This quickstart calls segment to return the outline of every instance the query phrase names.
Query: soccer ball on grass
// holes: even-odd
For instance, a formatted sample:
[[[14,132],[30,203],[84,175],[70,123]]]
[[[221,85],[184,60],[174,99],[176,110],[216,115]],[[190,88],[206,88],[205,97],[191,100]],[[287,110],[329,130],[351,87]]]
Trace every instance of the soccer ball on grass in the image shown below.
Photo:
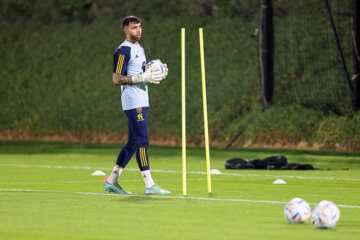
[[[317,228],[325,229],[329,228],[333,228],[339,220],[340,216],[340,212],[338,208],[333,202],[325,200],[324,200],[320,202],[320,203],[316,205],[311,214],[311,221],[313,226]]]
[[[292,224],[297,223],[305,223],[309,218],[311,213],[311,209],[308,203],[304,200],[300,198],[295,198],[291,200],[290,200],[285,207],[284,211],[285,217],[288,221],[288,222]]]

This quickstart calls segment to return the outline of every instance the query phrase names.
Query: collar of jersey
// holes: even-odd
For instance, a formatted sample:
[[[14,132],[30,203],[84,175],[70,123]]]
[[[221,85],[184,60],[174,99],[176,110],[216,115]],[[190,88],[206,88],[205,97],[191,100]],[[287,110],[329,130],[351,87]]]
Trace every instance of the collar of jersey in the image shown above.
[[[140,44],[138,43],[135,44],[131,42],[126,39],[125,40],[125,41],[132,45],[138,46]]]

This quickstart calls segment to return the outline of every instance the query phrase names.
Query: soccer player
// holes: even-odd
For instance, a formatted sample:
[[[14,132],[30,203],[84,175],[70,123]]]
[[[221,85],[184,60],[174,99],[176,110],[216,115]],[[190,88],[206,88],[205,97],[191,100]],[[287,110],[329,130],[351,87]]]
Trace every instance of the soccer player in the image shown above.
[[[144,50],[139,43],[142,31],[141,20],[134,16],[128,16],[123,19],[123,29],[126,36],[125,40],[117,49],[114,54],[113,73],[112,79],[115,86],[121,86],[121,100],[123,109],[128,118],[128,141],[119,154],[115,165],[110,176],[104,185],[104,190],[118,194],[131,194],[122,188],[118,182],[118,178],[132,157],[135,152],[138,165],[145,184],[145,194],[170,194],[169,191],[164,190],[154,183],[150,172],[148,155],[147,152],[149,140],[148,133],[148,117],[149,105],[148,88],[147,83],[159,84],[167,75],[167,66],[164,64],[165,71],[163,73],[151,67],[145,71],[146,59]]]

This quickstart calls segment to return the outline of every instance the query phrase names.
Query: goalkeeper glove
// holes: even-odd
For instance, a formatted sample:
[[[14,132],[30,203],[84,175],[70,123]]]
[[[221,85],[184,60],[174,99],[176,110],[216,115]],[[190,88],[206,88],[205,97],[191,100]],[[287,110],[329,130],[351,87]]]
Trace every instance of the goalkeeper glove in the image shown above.
[[[137,75],[132,77],[133,84],[134,83],[140,83],[144,82],[148,83],[159,84],[161,80],[163,80],[164,77],[162,73],[155,71],[152,70],[152,68],[148,68],[143,74]]]
[[[164,71],[163,76],[164,80],[167,76],[168,74],[168,71],[167,64],[162,65],[164,66]]]
[[[152,61],[157,61],[161,64],[153,65],[150,66],[153,68],[153,71],[158,71],[162,73],[163,80],[164,79],[166,78],[168,74],[168,70],[167,65],[166,63],[162,63],[160,59],[156,59],[158,60],[154,60]]]

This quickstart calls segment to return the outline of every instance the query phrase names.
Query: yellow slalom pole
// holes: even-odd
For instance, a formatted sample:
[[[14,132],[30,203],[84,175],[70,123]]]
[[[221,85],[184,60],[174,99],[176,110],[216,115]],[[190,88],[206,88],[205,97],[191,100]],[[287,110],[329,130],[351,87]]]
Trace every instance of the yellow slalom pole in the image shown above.
[[[185,102],[186,104],[185,97],[185,28],[181,28],[181,82],[182,102],[182,160],[183,180],[183,195],[186,195],[186,121]]]
[[[211,185],[210,164],[210,160],[208,132],[207,110],[207,108],[206,89],[205,72],[204,53],[203,34],[203,29],[199,27],[200,52],[201,64],[202,87],[203,101],[204,126],[205,143],[206,157],[207,176],[208,188],[208,192],[211,193]]]

